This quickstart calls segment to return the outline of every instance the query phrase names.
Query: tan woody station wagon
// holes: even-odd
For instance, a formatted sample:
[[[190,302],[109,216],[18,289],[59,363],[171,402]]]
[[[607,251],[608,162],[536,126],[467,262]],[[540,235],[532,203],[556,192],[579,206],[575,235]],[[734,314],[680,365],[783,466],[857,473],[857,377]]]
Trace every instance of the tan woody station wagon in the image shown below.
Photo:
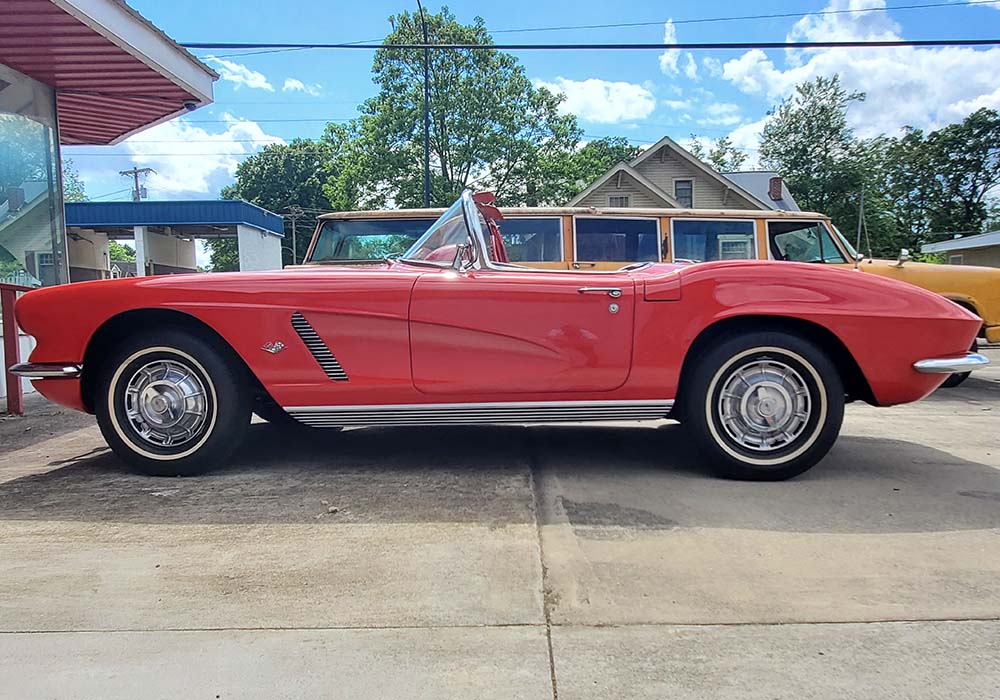
[[[794,211],[613,208],[502,208],[501,231],[511,262],[552,269],[611,270],[629,263],[648,261],[676,262],[739,259],[770,259],[856,267],[862,272],[895,278],[941,294],[979,315],[984,321],[982,336],[990,342],[1000,342],[1000,269],[912,262],[904,252],[897,261],[863,259],[824,214]],[[369,264],[405,250],[444,211],[437,209],[341,212],[322,215],[303,264]]]

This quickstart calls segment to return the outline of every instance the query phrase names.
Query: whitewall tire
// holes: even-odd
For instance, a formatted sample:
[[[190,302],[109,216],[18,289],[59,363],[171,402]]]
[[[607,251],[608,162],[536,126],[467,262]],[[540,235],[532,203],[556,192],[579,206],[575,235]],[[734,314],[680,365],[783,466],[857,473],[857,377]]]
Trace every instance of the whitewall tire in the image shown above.
[[[723,477],[752,480],[782,480],[798,475],[812,467],[829,451],[839,434],[845,401],[843,385],[835,365],[814,343],[795,334],[779,332],[752,332],[724,340],[704,354],[690,370],[692,376],[686,377],[681,402],[686,425],[693,431],[699,448],[709,459],[715,471]]]
[[[250,416],[248,393],[242,370],[233,360],[231,351],[193,333],[174,329],[164,329],[143,337],[133,337],[123,342],[102,366],[96,385],[95,410],[102,433],[113,451],[129,465],[146,474],[170,476],[195,474],[221,465],[243,438]]]

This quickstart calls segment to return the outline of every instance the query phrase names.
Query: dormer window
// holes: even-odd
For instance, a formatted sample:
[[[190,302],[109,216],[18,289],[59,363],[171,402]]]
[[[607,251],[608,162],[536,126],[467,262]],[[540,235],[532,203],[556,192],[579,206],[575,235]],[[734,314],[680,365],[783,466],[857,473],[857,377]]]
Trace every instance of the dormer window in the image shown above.
[[[693,179],[674,179],[674,197],[682,208],[693,208]]]

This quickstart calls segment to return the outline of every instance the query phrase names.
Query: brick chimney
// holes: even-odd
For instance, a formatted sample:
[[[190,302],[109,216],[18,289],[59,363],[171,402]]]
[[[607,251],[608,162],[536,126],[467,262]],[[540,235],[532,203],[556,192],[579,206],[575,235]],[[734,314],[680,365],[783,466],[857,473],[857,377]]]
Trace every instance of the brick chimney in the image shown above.
[[[782,186],[783,182],[781,176],[775,176],[770,178],[768,192],[770,198],[774,201],[780,201],[782,198]]]

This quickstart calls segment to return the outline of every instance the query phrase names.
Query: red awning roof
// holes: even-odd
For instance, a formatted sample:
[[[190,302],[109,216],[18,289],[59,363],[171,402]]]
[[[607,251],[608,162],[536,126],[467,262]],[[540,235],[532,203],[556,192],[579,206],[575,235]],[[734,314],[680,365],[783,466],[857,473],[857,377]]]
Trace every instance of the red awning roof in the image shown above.
[[[112,144],[136,131],[212,101],[212,82],[219,76],[120,0],[4,0],[0,36],[0,62],[56,89],[57,109],[62,144]]]

